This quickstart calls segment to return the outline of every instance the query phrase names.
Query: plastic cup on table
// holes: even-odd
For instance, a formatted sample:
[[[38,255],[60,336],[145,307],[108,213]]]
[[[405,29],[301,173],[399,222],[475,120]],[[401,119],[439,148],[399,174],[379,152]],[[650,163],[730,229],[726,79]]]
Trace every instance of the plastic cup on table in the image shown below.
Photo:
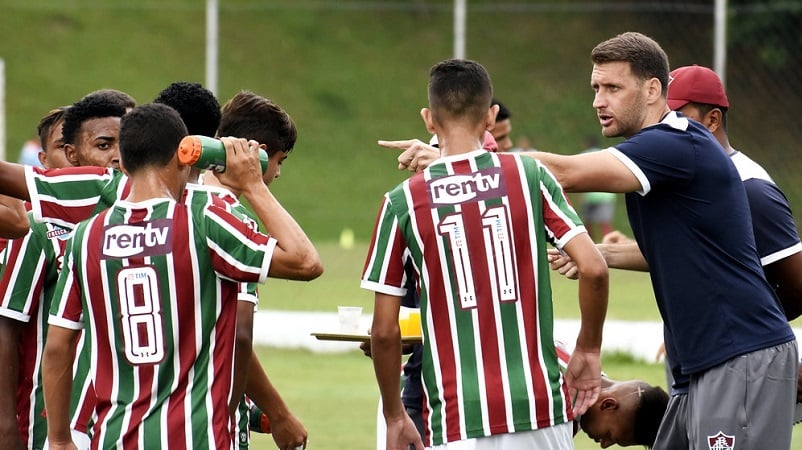
[[[362,307],[352,306],[338,306],[338,316],[340,328],[340,332],[346,334],[359,334],[359,329],[360,321],[362,313]]]

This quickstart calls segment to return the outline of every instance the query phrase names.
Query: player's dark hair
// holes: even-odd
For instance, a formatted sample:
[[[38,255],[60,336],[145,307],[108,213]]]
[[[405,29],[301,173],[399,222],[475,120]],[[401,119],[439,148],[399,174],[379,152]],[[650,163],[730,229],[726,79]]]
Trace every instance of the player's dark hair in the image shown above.
[[[490,105],[499,105],[499,110],[496,119],[497,122],[503,121],[511,118],[512,115],[510,111],[504,104],[494,97],[493,97]]]
[[[126,107],[112,99],[102,95],[88,95],[83,98],[69,107],[64,115],[63,133],[63,137],[65,144],[75,144],[77,137],[84,122],[91,119],[111,117],[122,117],[126,112]]]
[[[689,104],[693,106],[697,111],[700,116],[703,117],[708,113],[714,109],[718,109],[722,112],[721,117],[721,125],[726,133],[727,127],[727,116],[728,108],[726,107],[709,104],[690,102]]]
[[[187,135],[187,129],[178,112],[169,106],[158,103],[152,103],[135,107],[121,119],[120,132],[120,155],[122,165],[128,173],[135,173],[139,170],[146,167],[162,167],[169,163],[176,153],[181,139]]]
[[[645,35],[635,32],[626,32],[598,44],[591,52],[591,59],[594,64],[600,64],[614,62],[628,62],[632,73],[641,80],[656,78],[661,82],[663,97],[667,94],[669,75],[669,60],[667,55],[656,41]]]
[[[214,94],[199,83],[194,83],[182,81],[172,83],[160,92],[154,100],[154,103],[161,103],[172,107],[179,113],[185,124],[190,135],[201,135],[211,137],[215,136],[221,120],[220,104]]]
[[[431,68],[428,89],[429,103],[434,121],[442,123],[442,119],[466,119],[472,122],[478,122],[484,120],[492,101],[493,87],[489,75],[483,66],[475,61],[458,59],[449,59],[436,64]]]
[[[218,133],[220,137],[234,137],[254,140],[267,146],[267,153],[271,156],[279,151],[290,152],[293,148],[297,139],[297,129],[292,119],[286,111],[269,99],[249,91],[245,90],[239,92],[222,107],[222,117]]]
[[[633,428],[635,443],[639,445],[643,445],[651,448],[655,441],[658,430],[664,414],[667,408],[669,397],[668,393],[659,386],[651,386],[644,383],[642,394],[640,396],[640,401],[634,415],[633,424]]]
[[[130,95],[122,91],[114,89],[100,89],[85,95],[83,99],[90,97],[101,97],[117,104],[128,110],[136,106],[137,104],[136,100]]]
[[[62,107],[56,108],[48,112],[45,116],[41,118],[37,126],[37,133],[39,137],[41,146],[43,150],[48,151],[46,147],[48,138],[54,126],[63,120],[65,113],[68,108],[66,105]]]

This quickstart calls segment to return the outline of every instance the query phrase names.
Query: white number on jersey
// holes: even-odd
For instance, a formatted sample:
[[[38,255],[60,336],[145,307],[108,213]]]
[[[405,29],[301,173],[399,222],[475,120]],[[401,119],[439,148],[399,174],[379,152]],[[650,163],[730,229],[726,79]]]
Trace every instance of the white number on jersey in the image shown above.
[[[514,270],[514,257],[510,239],[507,209],[503,204],[487,208],[482,215],[482,222],[484,245],[490,276],[498,301],[515,301],[517,297],[517,288]],[[448,236],[453,264],[453,270],[462,308],[474,308],[477,304],[476,291],[472,273],[472,269],[463,217],[459,213],[445,216],[438,225],[439,234]]]
[[[152,266],[125,267],[118,273],[117,281],[123,328],[123,340],[125,355],[129,362],[135,365],[140,364],[153,364],[161,361],[165,355],[159,291],[158,274]]]

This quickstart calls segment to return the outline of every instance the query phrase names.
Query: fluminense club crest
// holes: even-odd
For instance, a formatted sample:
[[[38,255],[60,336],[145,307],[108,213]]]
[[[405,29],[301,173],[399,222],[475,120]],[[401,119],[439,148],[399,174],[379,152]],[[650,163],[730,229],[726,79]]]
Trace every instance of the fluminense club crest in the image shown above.
[[[725,434],[720,430],[716,435],[707,437],[710,450],[734,450],[734,436],[730,436]]]

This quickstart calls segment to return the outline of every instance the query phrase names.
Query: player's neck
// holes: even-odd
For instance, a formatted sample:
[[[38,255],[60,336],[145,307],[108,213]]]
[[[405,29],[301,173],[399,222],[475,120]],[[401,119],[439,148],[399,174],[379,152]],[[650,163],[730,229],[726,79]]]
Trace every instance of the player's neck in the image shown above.
[[[127,201],[136,203],[157,198],[167,198],[175,200],[179,200],[183,185],[181,182],[182,176],[174,171],[164,169],[149,169],[141,170],[134,174],[129,174],[130,186],[130,190],[129,194],[126,198]]]
[[[484,135],[484,129],[470,129],[463,127],[456,127],[445,130],[437,130],[438,142],[441,156],[447,156],[467,153],[476,150],[481,149]]]

